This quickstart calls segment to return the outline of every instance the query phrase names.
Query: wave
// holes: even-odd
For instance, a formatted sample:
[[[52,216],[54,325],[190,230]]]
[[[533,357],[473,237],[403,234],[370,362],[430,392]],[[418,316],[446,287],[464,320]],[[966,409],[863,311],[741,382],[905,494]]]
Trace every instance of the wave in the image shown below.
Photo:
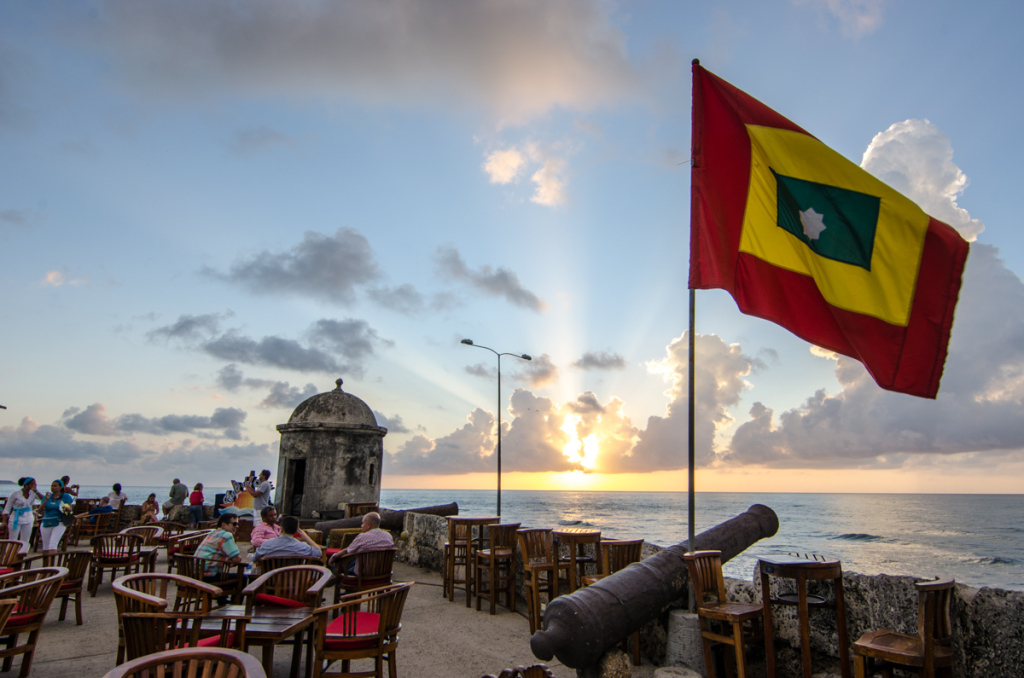
[[[1021,562],[1017,559],[1005,557],[983,557],[972,560],[975,562],[985,565],[1016,565]]]
[[[871,542],[880,541],[884,540],[884,537],[876,535],[864,533],[848,533],[846,534],[842,534],[831,538],[831,539],[852,541]]]

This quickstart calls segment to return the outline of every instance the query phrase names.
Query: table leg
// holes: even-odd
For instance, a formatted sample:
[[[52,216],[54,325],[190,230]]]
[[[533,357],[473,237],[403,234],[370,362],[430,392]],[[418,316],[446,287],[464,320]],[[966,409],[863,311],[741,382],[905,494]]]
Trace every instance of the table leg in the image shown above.
[[[269,678],[273,675],[274,657],[274,646],[271,642],[262,646],[262,662],[264,670],[268,678]]]
[[[848,642],[845,609],[844,592],[841,572],[839,576],[835,581],[835,597],[837,621],[837,629],[842,678],[851,678],[850,669],[849,647]]]
[[[293,645],[290,676],[299,676],[299,669],[302,652],[302,640],[305,633],[305,629],[301,629],[293,638]]]
[[[809,633],[809,614],[807,593],[807,582],[805,573],[801,570],[798,574],[797,580],[798,594],[798,615],[800,624],[801,640],[801,654],[802,660],[803,678],[811,678],[812,674],[811,665],[811,653]]]
[[[570,541],[569,545],[570,563],[568,582],[568,592],[571,593],[576,589],[576,579],[577,575],[576,564],[576,554],[575,545]]]
[[[468,535],[466,565],[465,572],[466,607],[470,608],[471,604],[475,579],[475,567],[473,566],[475,549],[475,541],[473,537],[471,525]]]
[[[766,672],[767,678],[775,678],[776,663],[774,649],[774,636],[771,605],[770,583],[768,575],[762,569],[760,574],[762,587],[762,596],[764,623],[765,654],[766,656]]]

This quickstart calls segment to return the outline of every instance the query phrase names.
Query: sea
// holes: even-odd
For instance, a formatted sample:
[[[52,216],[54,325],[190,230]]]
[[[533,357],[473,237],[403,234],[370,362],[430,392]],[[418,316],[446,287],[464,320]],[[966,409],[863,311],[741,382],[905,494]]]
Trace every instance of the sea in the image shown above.
[[[775,510],[781,524],[777,535],[759,542],[723,566],[726,576],[748,580],[752,579],[757,556],[792,552],[821,554],[840,559],[846,572],[952,578],[969,586],[1024,591],[1024,495],[696,493],[695,528],[697,534],[746,511],[753,504],[763,504]],[[609,538],[641,538],[664,547],[687,540],[687,493],[653,492],[561,491],[503,490],[501,521],[522,523],[524,527],[582,526],[599,528]],[[460,515],[496,515],[496,493],[492,490],[381,490],[381,507],[405,509],[458,502]],[[123,487],[131,504],[139,504],[152,492],[162,504],[170,487]],[[82,486],[80,496],[102,496],[111,491],[109,487]],[[206,487],[207,503],[212,503],[215,493],[227,490]]]

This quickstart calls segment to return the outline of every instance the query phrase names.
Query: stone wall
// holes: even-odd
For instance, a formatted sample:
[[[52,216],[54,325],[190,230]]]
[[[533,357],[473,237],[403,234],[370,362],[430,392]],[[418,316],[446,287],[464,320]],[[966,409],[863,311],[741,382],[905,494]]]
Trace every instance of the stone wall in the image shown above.
[[[957,585],[952,604],[954,643],[958,661],[953,674],[964,678],[1020,678],[1024,664],[1024,592]],[[846,572],[843,576],[849,643],[867,631],[883,628],[916,634],[918,598],[914,583],[920,579],[885,575],[869,576]],[[409,513],[401,535],[396,535],[397,559],[412,565],[434,570],[442,569],[444,544],[447,540],[447,523],[444,517]],[[839,675],[838,640],[834,614],[830,610],[812,611],[811,642],[815,673]],[[778,608],[775,615],[776,659],[780,676],[800,676],[799,635],[795,608]],[[687,604],[682,600],[664,610],[659,620],[648,625],[641,633],[641,648],[646,658],[659,665],[665,661],[669,611]],[[726,579],[729,599],[740,602],[761,602],[759,573],[752,572],[752,581]],[[764,675],[764,656],[760,646],[751,647],[749,662],[754,678]],[[525,615],[526,607],[522,594],[522,568],[518,562],[517,610]],[[644,558],[662,550],[657,545],[645,544]]]

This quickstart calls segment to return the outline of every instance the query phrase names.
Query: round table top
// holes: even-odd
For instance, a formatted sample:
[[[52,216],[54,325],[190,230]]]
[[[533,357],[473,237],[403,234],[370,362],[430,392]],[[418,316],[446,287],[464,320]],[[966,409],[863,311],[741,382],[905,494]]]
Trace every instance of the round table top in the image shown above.
[[[564,536],[568,537],[584,535],[582,536],[601,535],[601,530],[596,528],[578,527],[564,527],[552,529],[552,534],[559,536]]]

